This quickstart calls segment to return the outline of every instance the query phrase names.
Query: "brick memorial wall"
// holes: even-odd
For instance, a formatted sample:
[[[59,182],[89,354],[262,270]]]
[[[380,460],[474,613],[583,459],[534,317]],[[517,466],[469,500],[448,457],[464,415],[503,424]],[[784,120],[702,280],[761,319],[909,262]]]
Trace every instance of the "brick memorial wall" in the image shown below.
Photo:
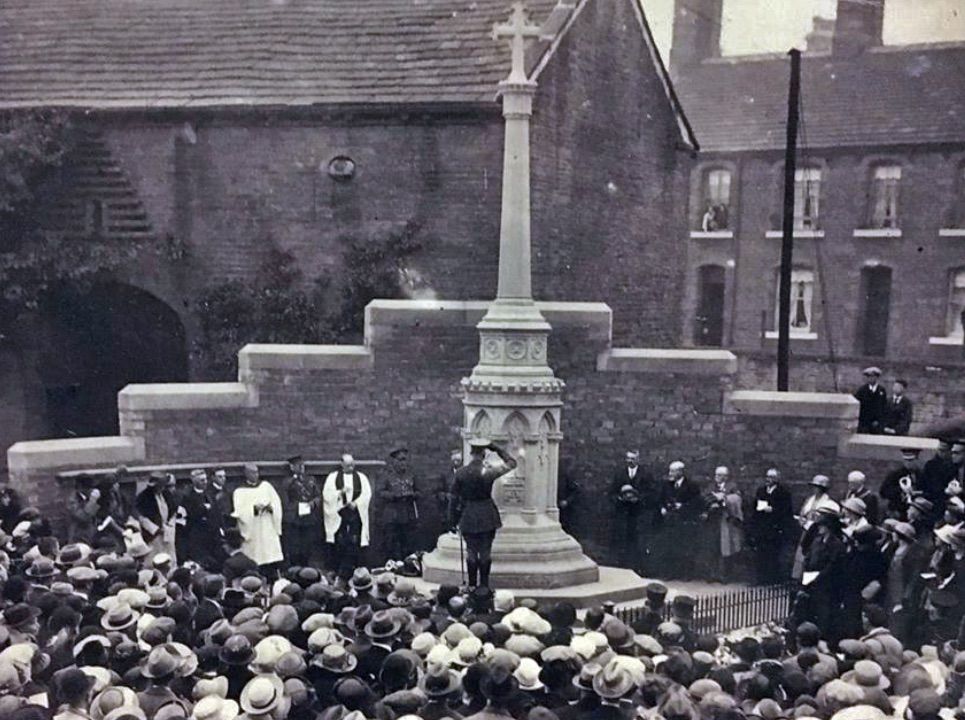
[[[446,472],[450,451],[460,446],[461,409],[459,380],[470,372],[477,355],[476,324],[484,312],[484,303],[377,301],[368,306],[365,346],[246,346],[239,354],[239,382],[127,386],[119,395],[121,437],[21,442],[7,452],[12,482],[32,502],[55,516],[61,515],[66,489],[55,474],[80,468],[280,460],[295,451],[313,459],[334,459],[347,450],[359,458],[382,459],[399,442],[409,446],[414,469],[430,494]],[[550,364],[566,383],[561,466],[583,489],[573,529],[592,557],[606,562],[609,533],[604,518],[611,507],[604,491],[626,448],[640,448],[645,463],[662,479],[668,462],[683,458],[693,476],[706,483],[716,464],[727,464],[748,491],[772,464],[781,468],[800,500],[808,479],[818,471],[831,475],[841,491],[847,470],[860,466],[876,479],[898,458],[898,447],[909,443],[931,448],[932,440],[872,438],[852,435],[858,404],[846,395],[734,390],[737,358],[726,351],[623,349],[610,347],[611,312],[599,303],[542,303],[543,311],[555,328],[550,343]],[[431,501],[426,501],[427,526],[442,522]],[[424,529],[427,544],[435,529]]]

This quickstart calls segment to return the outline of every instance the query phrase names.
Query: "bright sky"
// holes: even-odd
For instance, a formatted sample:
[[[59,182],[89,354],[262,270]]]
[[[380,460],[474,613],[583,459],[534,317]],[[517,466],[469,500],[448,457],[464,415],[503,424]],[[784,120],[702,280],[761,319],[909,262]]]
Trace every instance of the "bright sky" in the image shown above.
[[[795,46],[803,48],[804,37],[810,29],[813,15],[834,16],[836,0],[724,0],[722,39],[723,54],[740,54],[784,51]],[[965,0],[885,0],[885,15],[884,38],[886,45],[956,40],[965,40]],[[663,56],[667,58],[671,40],[674,0],[641,0]],[[681,0],[689,4],[695,0]]]

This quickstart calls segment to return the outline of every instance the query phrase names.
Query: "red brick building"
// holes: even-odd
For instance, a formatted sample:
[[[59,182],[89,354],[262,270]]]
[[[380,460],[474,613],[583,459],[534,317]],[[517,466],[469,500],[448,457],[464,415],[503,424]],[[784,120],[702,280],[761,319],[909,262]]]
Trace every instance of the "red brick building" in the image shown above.
[[[0,8],[2,55],[9,60],[0,65],[0,111],[56,107],[78,112],[88,133],[41,209],[54,228],[81,243],[90,237],[187,249],[184,259],[159,250],[123,271],[85,319],[42,318],[0,351],[1,446],[25,438],[115,431],[115,392],[128,382],[199,378],[188,351],[199,333],[196,296],[208,284],[230,278],[251,280],[273,248],[293,254],[309,282],[324,275],[338,283],[347,237],[364,239],[417,223],[426,246],[410,266],[440,298],[486,298],[495,294],[503,123],[494,89],[508,71],[509,49],[491,38],[493,23],[508,16],[505,0],[461,0],[334,2],[328,0],[117,3],[104,0],[10,0]],[[547,35],[528,52],[530,75],[539,82],[532,133],[534,289],[538,299],[604,300],[614,309],[616,338],[627,344],[671,345],[679,337],[686,231],[682,212],[695,142],[636,0],[530,1],[529,6]],[[122,329],[107,332],[96,349],[83,344],[83,328],[98,324],[98,308],[117,307],[115,291],[142,307]],[[92,357],[136,357],[114,372]],[[138,358],[169,358],[147,373]]]
[[[935,406],[925,395],[951,391],[930,413],[939,416],[962,410],[962,312],[965,308],[965,60],[965,44],[882,46],[883,3],[840,1],[832,35],[820,32],[828,23],[818,18],[802,63],[802,119],[797,168],[791,343],[797,370],[791,378],[801,389],[829,389],[834,382],[831,364],[840,364],[837,374],[844,388],[861,380],[856,368],[872,363],[885,366],[887,373],[913,375],[912,394]],[[776,336],[777,279],[781,241],[783,166],[789,63],[786,55],[719,57],[719,31],[723,0],[691,0],[677,7],[671,68],[680,97],[701,144],[702,153],[691,174],[687,244],[688,267],[684,311],[683,344],[729,347],[754,360],[755,386],[769,386]]]

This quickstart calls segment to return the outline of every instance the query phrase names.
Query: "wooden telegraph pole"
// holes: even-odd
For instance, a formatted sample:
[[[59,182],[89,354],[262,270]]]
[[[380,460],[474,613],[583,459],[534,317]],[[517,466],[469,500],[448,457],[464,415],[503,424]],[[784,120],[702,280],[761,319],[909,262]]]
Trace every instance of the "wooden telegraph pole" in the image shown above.
[[[778,327],[778,366],[777,391],[788,391],[790,336],[789,331],[791,295],[791,281],[793,250],[794,212],[797,137],[798,133],[801,54],[799,50],[793,48],[789,53],[791,64],[786,131],[782,236],[779,288]]]

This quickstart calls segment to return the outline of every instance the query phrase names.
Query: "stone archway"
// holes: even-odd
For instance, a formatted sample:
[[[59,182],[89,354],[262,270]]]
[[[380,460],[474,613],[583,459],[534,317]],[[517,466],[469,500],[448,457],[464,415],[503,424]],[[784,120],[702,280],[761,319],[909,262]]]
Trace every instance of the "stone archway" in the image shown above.
[[[165,303],[144,290],[125,284],[113,282],[97,285],[85,294],[61,292],[48,304],[40,323],[41,331],[34,347],[38,372],[44,393],[46,436],[53,437],[112,435],[118,433],[117,392],[129,383],[182,382],[188,380],[188,354],[184,327],[178,314]]]

